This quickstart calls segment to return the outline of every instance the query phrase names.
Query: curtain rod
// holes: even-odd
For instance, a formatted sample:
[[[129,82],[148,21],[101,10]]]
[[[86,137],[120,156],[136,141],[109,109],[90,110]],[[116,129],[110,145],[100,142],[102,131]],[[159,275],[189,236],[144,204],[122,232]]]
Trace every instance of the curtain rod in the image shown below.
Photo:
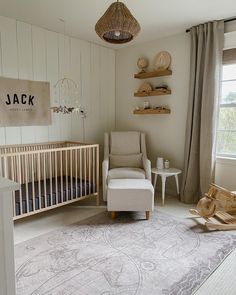
[[[233,21],[236,21],[236,17],[232,17],[234,18],[225,19],[224,21],[225,23]],[[190,28],[186,30],[186,33],[190,32],[191,29]]]

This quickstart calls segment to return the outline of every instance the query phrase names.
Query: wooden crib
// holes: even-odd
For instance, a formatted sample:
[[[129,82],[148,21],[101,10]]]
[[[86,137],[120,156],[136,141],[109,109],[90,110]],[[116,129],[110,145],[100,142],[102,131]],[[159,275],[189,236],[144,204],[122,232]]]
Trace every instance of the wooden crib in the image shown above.
[[[17,145],[0,146],[0,175],[20,183],[22,188],[13,194],[13,214],[14,220],[78,201],[95,195],[97,199],[97,206],[99,203],[99,148],[98,144],[84,144],[77,142],[70,142],[52,142],[35,144]]]

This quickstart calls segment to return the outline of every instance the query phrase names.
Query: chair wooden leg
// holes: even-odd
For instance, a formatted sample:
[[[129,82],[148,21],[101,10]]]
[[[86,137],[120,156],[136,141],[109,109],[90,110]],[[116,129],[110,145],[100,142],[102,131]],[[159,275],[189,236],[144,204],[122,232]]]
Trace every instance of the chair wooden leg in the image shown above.
[[[114,211],[112,211],[111,214],[112,219],[115,219],[116,217],[116,212]]]
[[[146,211],[146,220],[149,220],[150,216],[150,211]]]

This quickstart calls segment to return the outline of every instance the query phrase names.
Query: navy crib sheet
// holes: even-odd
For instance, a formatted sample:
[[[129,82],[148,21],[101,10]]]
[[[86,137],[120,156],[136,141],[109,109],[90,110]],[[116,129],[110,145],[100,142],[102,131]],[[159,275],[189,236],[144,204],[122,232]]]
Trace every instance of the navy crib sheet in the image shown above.
[[[66,202],[68,194],[68,200],[76,199],[76,179],[74,176],[72,179],[72,192],[71,189],[71,179],[69,175],[67,178],[68,180],[68,190],[66,187],[66,177],[63,175],[63,191],[61,188],[61,177],[59,176],[57,179],[58,203]],[[40,197],[41,199],[41,208],[45,208],[45,199],[44,184],[44,180],[40,180],[40,187],[41,193],[39,197],[38,181],[34,182],[35,199],[35,203],[34,205],[36,210],[40,209]],[[89,187],[90,189],[90,194],[95,193],[95,189],[93,184],[83,180],[81,183],[79,177],[77,180],[77,196],[80,197],[85,195],[89,195]],[[50,179],[46,179],[46,199],[47,207],[49,207],[56,204],[56,178],[52,178],[52,203],[51,205],[50,186]],[[33,199],[32,184],[30,181],[28,184],[28,193],[29,197],[28,204],[28,212],[33,212]],[[26,192],[26,185],[22,183],[21,187],[22,191],[22,214],[27,213]],[[15,191],[15,206],[16,216],[20,215],[20,191]]]

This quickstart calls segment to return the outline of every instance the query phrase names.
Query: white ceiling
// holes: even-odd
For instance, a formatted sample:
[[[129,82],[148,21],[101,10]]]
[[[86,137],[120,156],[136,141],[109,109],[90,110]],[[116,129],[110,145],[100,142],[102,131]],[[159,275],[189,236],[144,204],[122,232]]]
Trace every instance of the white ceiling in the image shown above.
[[[236,4],[235,0],[163,0],[122,0],[141,24],[141,31],[138,37],[132,42],[122,46],[126,46],[159,38],[165,36],[179,33],[192,26],[206,21],[232,17],[236,15]],[[66,31],[69,35],[108,46],[114,48],[118,48],[119,46],[110,45],[99,39],[94,30],[95,23],[108,7],[114,0],[0,0],[0,15],[13,18],[46,28],[58,32],[63,32],[63,24],[58,19],[63,18],[66,23]]]

